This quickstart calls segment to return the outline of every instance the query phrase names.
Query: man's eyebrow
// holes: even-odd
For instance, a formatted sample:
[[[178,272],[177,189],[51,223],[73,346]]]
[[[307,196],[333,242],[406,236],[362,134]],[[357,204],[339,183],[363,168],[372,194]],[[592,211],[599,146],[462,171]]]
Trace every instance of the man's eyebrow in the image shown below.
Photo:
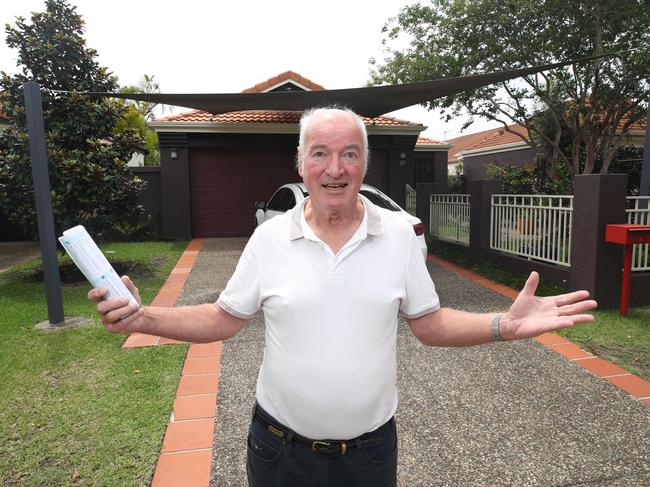
[[[310,152],[311,151],[315,149],[327,149],[327,146],[324,144],[316,144],[309,147]]]
[[[361,150],[361,146],[355,143],[351,144],[349,144],[343,147],[346,149],[352,149]]]

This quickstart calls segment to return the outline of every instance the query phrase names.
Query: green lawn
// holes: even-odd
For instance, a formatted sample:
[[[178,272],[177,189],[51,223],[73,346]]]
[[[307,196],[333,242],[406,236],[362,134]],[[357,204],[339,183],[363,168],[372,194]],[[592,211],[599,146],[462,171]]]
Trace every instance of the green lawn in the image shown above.
[[[650,306],[649,307],[631,308],[627,317],[621,317],[617,311],[596,310],[592,313],[596,316],[595,322],[558,332],[563,336],[585,349],[602,358],[615,363],[627,370],[650,381]],[[427,237],[429,252],[490,279],[518,290],[522,288],[528,275],[515,274],[502,270],[489,263],[471,261],[465,253],[459,250],[457,246]],[[566,288],[541,283],[538,289],[538,295],[550,295],[567,292]]]
[[[627,318],[620,316],[618,311],[607,311],[597,310],[593,313],[596,318],[595,322],[558,332],[558,333],[590,352],[604,359],[615,363],[633,373],[650,381],[650,307],[630,308]]]
[[[0,275],[0,486],[120,485],[149,485],[169,416],[187,346],[173,346],[126,350],[120,348],[125,336],[108,334],[94,316],[94,307],[85,299],[89,286],[84,282],[63,285],[65,314],[94,317],[94,324],[81,328],[52,332],[35,331],[34,324],[47,318],[43,284],[34,278],[36,263],[29,263]],[[186,242],[149,242],[133,244],[108,244],[102,247],[111,261],[135,261],[129,272],[139,288],[144,303],[150,302],[184,250]]]

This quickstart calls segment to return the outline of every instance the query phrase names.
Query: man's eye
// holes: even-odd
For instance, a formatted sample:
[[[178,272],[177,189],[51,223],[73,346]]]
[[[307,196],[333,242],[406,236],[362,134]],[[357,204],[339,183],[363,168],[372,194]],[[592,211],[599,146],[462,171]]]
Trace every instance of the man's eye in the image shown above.
[[[355,152],[345,152],[344,155],[345,160],[349,162],[356,162],[359,158],[358,154]]]
[[[322,159],[326,157],[326,153],[323,151],[316,151],[311,154],[311,157],[314,159]]]

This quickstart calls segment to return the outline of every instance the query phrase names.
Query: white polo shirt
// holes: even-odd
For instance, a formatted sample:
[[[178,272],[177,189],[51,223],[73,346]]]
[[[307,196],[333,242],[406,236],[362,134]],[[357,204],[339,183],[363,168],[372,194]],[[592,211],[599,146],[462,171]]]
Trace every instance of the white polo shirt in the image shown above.
[[[397,409],[396,372],[396,338],[398,313],[414,318],[439,309],[439,301],[412,228],[406,221],[389,211],[379,208],[360,195],[365,209],[363,219],[356,232],[336,255],[313,231],[304,218],[304,203],[258,227],[244,250],[233,275],[217,301],[218,305],[235,316],[247,319],[261,309],[264,315],[266,344],[263,361],[258,377],[256,397],[260,405],[278,421],[304,436],[315,439],[349,439],[374,430],[390,419]]]

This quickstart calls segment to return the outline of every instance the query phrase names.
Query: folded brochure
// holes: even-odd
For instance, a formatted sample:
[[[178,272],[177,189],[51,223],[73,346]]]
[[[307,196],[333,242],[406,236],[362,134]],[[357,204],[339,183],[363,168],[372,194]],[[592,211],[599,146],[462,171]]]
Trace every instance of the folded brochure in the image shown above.
[[[59,240],[68,254],[86,278],[94,288],[105,287],[108,291],[104,298],[108,300],[125,297],[129,299],[130,304],[139,304],[122,281],[106,258],[83,226],[79,225],[65,231]]]

